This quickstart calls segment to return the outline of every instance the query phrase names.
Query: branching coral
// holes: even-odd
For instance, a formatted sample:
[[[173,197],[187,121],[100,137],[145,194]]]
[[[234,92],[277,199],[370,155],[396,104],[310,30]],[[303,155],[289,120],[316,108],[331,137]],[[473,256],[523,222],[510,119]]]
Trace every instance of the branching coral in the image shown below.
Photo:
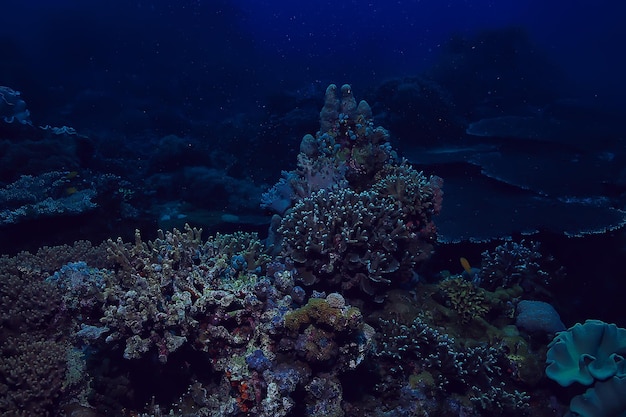
[[[2,378],[0,385],[0,411],[2,415],[49,415],[57,409],[66,388],[65,384],[67,363],[66,364],[67,345],[45,336],[39,336],[32,334],[24,334],[7,338],[0,346],[2,357],[0,361],[0,374]],[[19,414],[5,414],[7,413],[21,413]]]
[[[282,254],[293,259],[300,271],[302,280],[308,284],[319,282],[333,290],[359,287],[369,294],[375,294],[378,286],[388,285],[394,280],[408,280],[416,263],[429,257],[437,232],[432,219],[441,210],[442,194],[442,180],[434,176],[428,177],[412,168],[407,162],[399,162],[389,143],[389,135],[386,130],[373,124],[371,107],[364,100],[357,104],[350,86],[346,84],[339,89],[332,83],[326,90],[324,105],[320,113],[320,129],[315,136],[307,135],[303,138],[298,159],[298,170],[283,174],[283,179],[263,197],[263,206],[285,214],[277,231],[282,239]]]
[[[511,364],[504,349],[498,347],[481,345],[465,346],[441,331],[428,325],[424,319],[418,317],[409,325],[401,324],[394,320],[381,319],[379,336],[376,356],[382,370],[389,373],[383,375],[380,383],[381,391],[390,391],[389,395],[402,389],[402,381],[408,379],[428,392],[430,396],[441,396],[439,403],[444,404],[444,396],[448,396],[452,393],[463,396],[491,415],[505,415],[513,411],[518,412],[528,407],[528,397],[524,392],[511,388],[511,377],[506,371]]]
[[[536,286],[546,286],[554,278],[562,274],[562,270],[554,267],[552,258],[541,254],[539,250],[541,245],[537,242],[529,242],[523,241],[519,243],[507,242],[498,246],[492,252],[486,251],[482,254],[481,269],[477,278],[480,286],[492,291],[499,287],[511,287],[515,285],[520,285],[526,289]]]
[[[439,180],[434,177],[428,178],[406,165],[402,165],[387,168],[370,190],[358,193],[349,189],[322,190],[298,202],[283,219],[279,231],[283,238],[283,254],[291,257],[301,269],[304,282],[311,283],[322,280],[329,285],[349,289],[359,285],[366,293],[374,294],[378,284],[388,284],[394,279],[407,279],[416,263],[425,259],[430,255],[435,237],[435,229],[431,217],[438,212],[437,197],[440,193]]]
[[[225,338],[231,341],[237,339],[220,326],[201,329],[199,315],[216,315],[216,324],[232,316],[241,321],[246,314],[244,306],[256,302],[250,298],[258,279],[253,270],[265,263],[264,257],[261,253],[261,244],[255,237],[242,233],[231,236],[219,236],[202,243],[200,230],[187,227],[184,232],[176,230],[166,233],[161,232],[156,240],[145,243],[137,231],[134,245],[125,244],[121,240],[108,242],[108,256],[116,262],[121,270],[106,284],[104,315],[100,322],[112,331],[107,337],[108,342],[125,339],[124,357],[129,358],[139,358],[153,347],[157,348],[160,361],[165,362],[169,354],[190,340],[197,340],[202,332],[205,342],[212,338]]]

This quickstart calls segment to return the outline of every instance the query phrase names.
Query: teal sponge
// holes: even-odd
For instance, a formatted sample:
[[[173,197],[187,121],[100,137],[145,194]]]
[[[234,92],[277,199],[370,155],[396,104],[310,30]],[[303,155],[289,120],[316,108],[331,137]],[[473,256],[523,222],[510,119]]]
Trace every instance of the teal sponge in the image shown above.
[[[574,397],[570,404],[570,411],[569,416],[573,415],[581,417],[605,417],[609,416],[622,417],[626,416],[626,378],[615,376],[605,381],[597,382],[593,388],[589,388],[584,394]]]
[[[615,376],[621,378],[626,377],[626,362],[624,358],[626,354],[626,329],[620,328],[614,324],[610,324],[597,320],[588,320],[583,324],[578,323],[566,331],[559,332],[548,346],[546,375],[562,386],[568,386],[575,382],[590,386],[596,381],[603,381]]]

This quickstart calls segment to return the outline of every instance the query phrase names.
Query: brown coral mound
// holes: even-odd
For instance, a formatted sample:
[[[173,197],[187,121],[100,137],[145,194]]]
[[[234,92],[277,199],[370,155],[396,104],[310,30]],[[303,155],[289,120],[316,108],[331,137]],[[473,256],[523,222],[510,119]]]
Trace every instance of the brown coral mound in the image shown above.
[[[68,387],[65,382],[67,346],[67,322],[61,314],[61,296],[56,288],[44,281],[46,276],[40,258],[28,253],[21,253],[14,258],[4,257],[0,259],[0,416],[43,416],[50,415],[56,410],[61,397]]]

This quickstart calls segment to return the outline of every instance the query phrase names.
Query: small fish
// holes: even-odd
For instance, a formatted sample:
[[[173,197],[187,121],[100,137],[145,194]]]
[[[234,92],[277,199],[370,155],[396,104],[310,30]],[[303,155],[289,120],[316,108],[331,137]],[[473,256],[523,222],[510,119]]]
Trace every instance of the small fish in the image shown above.
[[[460,260],[460,262],[465,272],[471,276],[472,276],[474,271],[473,271],[471,266],[469,262],[465,257],[461,257]]]

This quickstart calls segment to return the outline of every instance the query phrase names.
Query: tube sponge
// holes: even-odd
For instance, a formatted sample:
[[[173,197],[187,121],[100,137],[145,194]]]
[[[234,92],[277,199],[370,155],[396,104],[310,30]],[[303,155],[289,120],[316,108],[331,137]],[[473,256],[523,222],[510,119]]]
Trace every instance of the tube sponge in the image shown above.
[[[548,346],[546,375],[562,386],[568,386],[575,382],[590,386],[596,381],[604,381],[615,376],[622,378],[626,377],[626,362],[624,358],[626,354],[626,329],[620,328],[614,324],[610,324],[597,320],[588,320],[583,324],[578,323],[566,331],[559,332]]]

